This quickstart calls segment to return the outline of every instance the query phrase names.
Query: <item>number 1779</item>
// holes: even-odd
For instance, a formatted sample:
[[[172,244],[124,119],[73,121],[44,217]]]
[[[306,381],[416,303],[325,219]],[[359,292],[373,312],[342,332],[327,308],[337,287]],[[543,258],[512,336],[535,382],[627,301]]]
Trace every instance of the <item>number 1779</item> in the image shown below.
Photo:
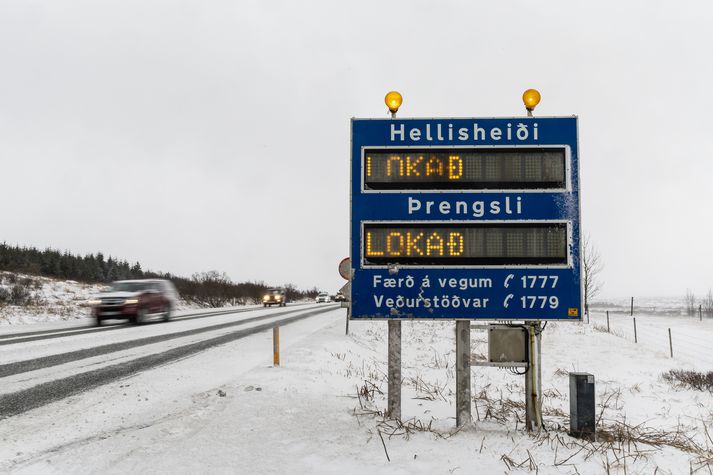
[[[559,304],[558,297],[554,296],[522,296],[521,298],[522,308],[539,308],[543,309],[545,308],[556,309]]]

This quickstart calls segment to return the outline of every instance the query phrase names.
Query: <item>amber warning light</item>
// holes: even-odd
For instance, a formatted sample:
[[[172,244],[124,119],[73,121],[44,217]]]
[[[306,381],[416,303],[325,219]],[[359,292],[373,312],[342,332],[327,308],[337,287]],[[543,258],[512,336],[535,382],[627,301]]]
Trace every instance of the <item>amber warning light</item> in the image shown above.
[[[539,92],[535,89],[527,89],[523,94],[522,98],[528,114],[531,117],[534,110],[541,100],[541,96]]]
[[[403,101],[403,99],[400,93],[396,91],[390,91],[385,97],[385,103],[392,114],[396,113],[400,107]]]

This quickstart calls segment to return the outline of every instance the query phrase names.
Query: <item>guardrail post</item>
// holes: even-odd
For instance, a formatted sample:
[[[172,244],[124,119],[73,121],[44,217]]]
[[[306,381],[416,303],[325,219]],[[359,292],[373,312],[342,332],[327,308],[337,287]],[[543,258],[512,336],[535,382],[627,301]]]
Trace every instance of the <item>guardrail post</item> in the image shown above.
[[[633,321],[634,329],[634,333],[635,343],[638,343],[637,332],[636,323],[636,319],[634,316]]]
[[[279,326],[274,326],[273,329],[273,367],[280,367],[280,343],[279,330]]]
[[[610,326],[609,311],[606,311],[607,325],[607,332],[610,333]]]

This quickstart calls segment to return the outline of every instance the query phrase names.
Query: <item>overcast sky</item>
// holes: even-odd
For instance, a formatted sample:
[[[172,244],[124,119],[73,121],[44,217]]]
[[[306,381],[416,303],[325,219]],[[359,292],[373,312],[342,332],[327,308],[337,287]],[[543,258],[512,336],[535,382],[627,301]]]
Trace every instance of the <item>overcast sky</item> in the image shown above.
[[[336,264],[349,253],[349,117],[386,117],[383,95],[394,88],[405,96],[399,117],[524,116],[521,93],[532,86],[543,93],[536,116],[579,115],[583,229],[597,246],[605,264],[603,296],[683,295],[688,287],[700,294],[713,287],[713,82],[713,8],[710,2],[607,1],[589,2],[451,2],[133,1],[0,0],[0,241],[83,253],[98,252],[142,263],[144,268],[184,275],[211,269],[225,271],[235,281],[260,280],[336,291],[343,283]]]

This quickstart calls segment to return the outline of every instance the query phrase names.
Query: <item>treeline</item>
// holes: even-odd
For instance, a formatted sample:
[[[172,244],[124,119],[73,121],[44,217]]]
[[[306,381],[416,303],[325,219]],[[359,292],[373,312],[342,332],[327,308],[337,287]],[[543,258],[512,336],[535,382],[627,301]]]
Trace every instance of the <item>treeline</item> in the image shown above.
[[[713,316],[713,289],[709,289],[707,294],[699,300],[690,289],[686,289],[686,294],[684,298],[686,310],[686,314],[690,316],[699,315]]]
[[[234,283],[226,274],[215,271],[196,273],[190,278],[181,277],[170,274],[143,270],[138,262],[133,264],[110,257],[106,258],[102,253],[81,256],[52,249],[39,250],[35,248],[14,246],[4,243],[0,245],[0,270],[29,274],[88,283],[109,283],[116,280],[155,278],[168,279],[172,281],[184,299],[202,305],[214,307],[223,306],[234,302],[238,304],[259,303],[265,290],[271,287],[263,282],[252,282]],[[304,298],[314,298],[319,291],[315,288],[303,291],[290,284],[280,286],[286,288],[288,300],[292,301]]]

